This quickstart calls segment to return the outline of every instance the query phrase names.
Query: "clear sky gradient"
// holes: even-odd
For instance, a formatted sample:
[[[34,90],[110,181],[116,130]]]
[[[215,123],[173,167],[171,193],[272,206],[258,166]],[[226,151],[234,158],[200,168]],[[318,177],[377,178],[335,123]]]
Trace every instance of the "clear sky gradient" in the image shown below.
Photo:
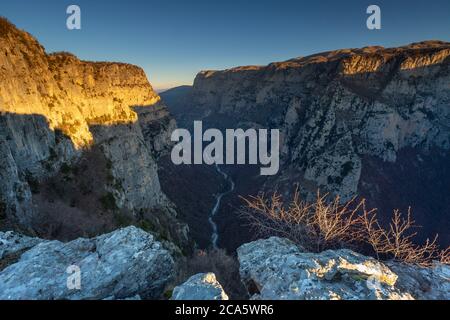
[[[157,0],[71,0],[0,0],[0,15],[6,17],[20,28],[26,30],[38,38],[48,51],[69,51],[86,60],[100,60],[128,62],[143,67],[155,88],[160,89],[185,84],[191,84],[198,71],[208,69],[220,69],[249,64],[265,64],[328,50],[371,45],[396,46],[418,41],[435,39],[450,41],[450,0],[409,1],[403,0],[380,0],[376,1],[354,0],[339,1],[323,0],[252,0],[208,0]],[[80,5],[82,12],[82,30],[69,31],[66,27],[66,7],[71,4]],[[366,9],[371,4],[380,5],[382,12],[382,30],[371,31],[366,28]]]

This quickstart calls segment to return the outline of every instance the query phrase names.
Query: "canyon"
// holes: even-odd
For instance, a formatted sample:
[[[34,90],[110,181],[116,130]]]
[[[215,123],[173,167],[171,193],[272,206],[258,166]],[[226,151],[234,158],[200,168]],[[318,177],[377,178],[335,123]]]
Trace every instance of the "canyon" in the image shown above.
[[[276,189],[289,199],[297,185],[304,199],[312,199],[318,191],[341,196],[344,201],[356,196],[367,198],[368,206],[378,208],[380,217],[386,222],[396,208],[406,212],[410,206],[417,224],[423,226],[420,232],[420,242],[438,233],[442,245],[447,246],[449,242],[450,201],[447,195],[450,188],[450,87],[450,43],[438,41],[428,41],[395,48],[372,47],[331,51],[262,66],[245,66],[219,71],[203,71],[198,74],[192,87],[175,88],[160,94],[181,127],[192,126],[192,120],[202,120],[204,126],[225,130],[229,128],[271,128],[280,130],[280,172],[272,177],[259,177],[253,168],[223,167],[236,182],[236,193],[224,199],[224,206],[218,215],[220,233],[224,241],[222,245],[232,250],[251,238],[251,231],[242,227],[242,221],[238,223],[239,196],[253,195],[260,191],[272,192]],[[236,236],[241,237],[241,241],[235,241]]]
[[[418,224],[423,225],[422,237],[429,237],[437,232],[444,247],[449,244],[450,188],[450,43],[429,41],[396,48],[372,47],[332,51],[262,66],[249,66],[220,71],[201,71],[191,87],[176,88],[157,95],[140,67],[123,63],[83,61],[68,52],[48,53],[33,36],[0,17],[0,299],[228,299],[228,294],[211,270],[179,279],[180,267],[200,248],[200,255],[224,247],[239,273],[237,280],[244,288],[247,299],[449,299],[449,266],[438,262],[426,267],[379,260],[345,249],[312,253],[283,238],[254,239],[253,232],[239,215],[242,197],[278,190],[289,200],[297,185],[304,199],[311,199],[318,190],[349,199],[355,196],[366,197],[369,205],[379,208],[381,218],[388,217],[394,208],[404,209],[411,204]],[[280,130],[280,170],[276,176],[263,176],[258,165],[175,165],[170,158],[172,132],[178,127],[194,132],[194,121],[202,121],[204,129],[255,129]],[[77,263],[87,280],[78,292],[66,288],[66,266]]]

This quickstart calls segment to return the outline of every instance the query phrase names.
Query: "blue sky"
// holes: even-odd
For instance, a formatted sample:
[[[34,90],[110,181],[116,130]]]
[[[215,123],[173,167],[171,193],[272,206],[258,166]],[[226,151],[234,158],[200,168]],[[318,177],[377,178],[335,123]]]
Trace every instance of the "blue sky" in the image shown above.
[[[136,64],[144,68],[152,84],[159,89],[185,84],[191,84],[197,72],[206,69],[222,69],[240,65],[265,64],[332,49],[373,45],[396,46],[418,41],[434,39],[450,41],[450,0],[411,1],[401,0],[376,1],[354,0],[339,1],[323,0],[308,1],[268,0],[229,0],[225,1],[209,0],[157,0],[94,0],[1,0],[0,5],[0,15],[6,17],[19,27],[26,30],[38,38],[48,51],[69,51],[86,60],[120,61]],[[69,31],[66,27],[66,7],[71,4],[80,5],[82,13],[82,30]],[[366,8],[371,4],[380,5],[382,12],[382,30],[371,31],[366,28]]]

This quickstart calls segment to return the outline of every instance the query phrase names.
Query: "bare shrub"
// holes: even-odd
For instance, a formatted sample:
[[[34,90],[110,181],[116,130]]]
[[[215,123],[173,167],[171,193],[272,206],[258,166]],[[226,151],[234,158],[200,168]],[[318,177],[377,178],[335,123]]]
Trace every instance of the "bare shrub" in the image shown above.
[[[411,215],[411,208],[409,208],[405,218],[399,210],[394,210],[391,221],[386,229],[380,226],[376,217],[376,209],[369,212],[364,208],[364,213],[360,216],[363,235],[362,239],[371,245],[378,258],[381,255],[389,257],[402,262],[427,266],[431,264],[435,260],[439,258],[439,253],[437,245],[437,236],[432,240],[427,239],[425,243],[417,246],[414,242],[414,237],[418,234],[414,230],[417,226]]]
[[[450,247],[446,248],[447,249],[442,250],[439,256],[440,260],[441,263],[445,264],[450,265]]]
[[[231,299],[247,299],[247,293],[240,279],[239,270],[239,264],[236,258],[227,254],[225,250],[221,249],[213,249],[209,251],[198,250],[190,257],[181,259],[178,263],[178,274],[174,285],[179,285],[195,274],[213,272],[216,276],[217,279]]]
[[[315,203],[309,203],[300,199],[299,191],[296,189],[293,199],[288,206],[285,206],[282,198],[279,194],[275,193],[269,198],[262,194],[255,197],[251,197],[247,199],[243,198],[246,206],[241,209],[241,213],[248,221],[258,235],[263,237],[274,235],[285,237],[291,240],[310,251],[317,252],[327,249],[341,247],[350,245],[358,234],[357,225],[359,221],[357,214],[364,202],[357,202],[355,198],[340,205],[341,199],[336,196],[331,202],[327,202],[327,195],[321,195],[318,191]]]
[[[428,266],[437,260],[445,264],[449,264],[450,248],[439,252],[437,244],[437,236],[432,240],[427,239],[425,243],[421,245],[415,244],[414,239],[417,235],[415,222],[412,218],[410,208],[405,218],[399,210],[394,210],[392,218],[388,226],[384,228],[378,222],[376,209],[367,209],[365,199],[357,201],[356,198],[341,203],[339,195],[328,201],[327,195],[321,196],[318,191],[315,201],[311,203],[301,200],[297,190],[292,200],[287,206],[280,195],[275,193],[268,197],[263,194],[246,199],[242,198],[246,205],[241,209],[241,213],[258,235],[263,237],[272,236],[279,236],[287,238],[309,251],[318,252],[328,249],[345,247],[357,250],[369,246],[378,259],[391,259],[404,263]]]

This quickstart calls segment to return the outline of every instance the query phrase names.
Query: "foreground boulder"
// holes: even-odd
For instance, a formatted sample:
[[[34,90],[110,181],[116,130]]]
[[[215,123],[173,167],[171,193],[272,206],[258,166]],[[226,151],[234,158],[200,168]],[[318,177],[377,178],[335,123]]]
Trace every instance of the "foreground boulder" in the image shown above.
[[[129,227],[90,239],[81,238],[67,243],[56,241],[36,241],[35,245],[23,253],[18,261],[8,266],[0,272],[0,300],[28,299],[124,299],[137,296],[148,299],[157,298],[161,295],[165,286],[172,278],[174,274],[174,261],[170,255],[153,236],[135,227]],[[68,285],[71,281],[73,273],[68,274],[68,270],[76,270],[78,266],[81,273],[80,289],[74,289]],[[11,242],[2,240],[4,246],[12,246]],[[2,238],[8,234],[0,234]],[[29,244],[30,238],[25,238]]]
[[[184,283],[174,289],[171,300],[227,300],[229,299],[227,295],[224,291],[220,283],[218,282],[214,273],[200,273],[202,274],[197,274],[191,277]]]
[[[302,252],[295,244],[286,239],[273,237],[265,240],[260,240],[241,246],[238,250],[241,278],[254,299],[328,300],[333,299],[355,300],[380,299],[450,299],[450,267],[438,264],[435,268],[422,268],[392,263],[388,266],[374,259],[356,253],[350,250],[330,250],[318,254]]]

